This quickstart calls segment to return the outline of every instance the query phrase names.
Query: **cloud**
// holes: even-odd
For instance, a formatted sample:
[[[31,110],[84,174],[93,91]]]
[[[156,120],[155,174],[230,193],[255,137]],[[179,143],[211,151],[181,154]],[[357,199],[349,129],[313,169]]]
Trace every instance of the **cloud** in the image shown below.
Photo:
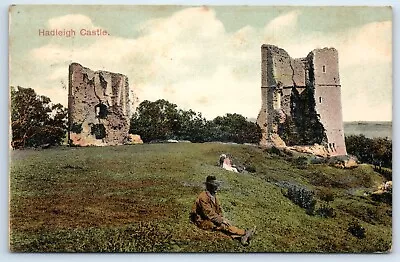
[[[377,121],[388,121],[392,120],[392,103],[371,104],[370,97],[364,93],[362,93],[357,96],[357,99],[352,99],[351,102],[345,102],[343,105],[343,111],[346,112],[346,121],[370,121],[371,119]],[[364,112],[363,113],[360,118],[360,112]]]
[[[382,62],[391,63],[392,57],[392,25],[391,21],[385,21],[381,22],[376,22],[370,23],[358,28],[350,30],[338,41],[340,54],[342,58],[342,62],[341,65],[346,66],[350,65],[367,63],[371,62],[375,63]]]
[[[288,37],[292,39],[296,39],[296,41],[288,41],[284,37],[279,38],[276,42],[287,50],[291,56],[296,57],[306,56],[308,52],[316,48],[331,47],[335,47],[339,52],[340,66],[344,67],[371,62],[376,63],[380,62],[391,63],[392,55],[392,25],[391,21],[385,21],[381,22],[375,22],[366,24],[360,27],[352,28],[346,31],[329,33],[326,34],[313,32],[309,34],[303,33],[300,31]]]
[[[167,37],[169,40],[174,39],[174,42],[181,40],[186,41],[187,33],[198,38],[212,38],[225,31],[223,23],[216,18],[215,11],[207,7],[195,7],[182,10],[175,13],[169,17],[160,19],[155,19],[144,22],[139,28],[151,38]]]
[[[314,32],[304,33],[298,23],[301,12],[293,11],[277,17],[259,29],[247,25],[233,33],[227,32],[213,9],[204,7],[185,8],[167,17],[145,21],[138,29],[140,33],[136,38],[125,38],[112,36],[98,37],[87,45],[80,45],[80,40],[70,44],[52,42],[34,49],[30,53],[31,74],[36,76],[28,82],[42,93],[66,105],[67,95],[60,83],[68,83],[68,65],[72,62],[77,62],[94,70],[104,70],[127,74],[132,89],[142,102],[144,99],[153,100],[164,98],[183,108],[199,111],[209,118],[231,112],[239,113],[252,118],[256,118],[261,105],[260,74],[260,47],[262,43],[274,44],[286,49],[292,57],[304,57],[312,50],[318,47],[335,46],[339,51],[344,113],[344,119],[362,119],[377,115],[356,110],[354,99],[360,103],[373,104],[374,110],[380,108],[384,110],[377,119],[391,119],[390,102],[391,82],[385,80],[391,65],[391,33],[391,21],[372,23],[345,31],[328,34]],[[49,19],[48,25],[61,26],[73,21],[73,27],[97,27],[89,17],[77,14]],[[381,91],[371,84],[378,86],[383,84],[382,101],[370,98]],[[376,81],[358,81],[362,79],[370,79],[373,74],[379,74]]]
[[[48,20],[48,28],[50,29],[54,29],[75,28],[80,28],[87,27],[91,28],[95,27],[92,22],[92,20],[88,17],[84,15],[80,14],[70,14],[62,16],[53,18]]]
[[[294,28],[297,26],[297,22],[298,18],[301,13],[300,11],[296,10],[289,12],[275,18],[268,23],[265,28],[265,32],[270,30],[274,31],[278,31],[284,29],[289,29]]]
[[[234,76],[231,68],[227,67],[223,65],[219,65],[215,70],[208,78],[204,78],[194,81],[187,79],[174,85],[175,89],[179,91],[179,95],[168,93],[163,94],[168,100],[177,104],[186,109],[192,109],[203,113],[206,118],[213,118],[217,115],[221,115],[233,112],[249,116],[255,115],[256,116],[261,105],[260,95],[261,91],[254,84],[253,80],[243,79],[237,81]],[[155,92],[151,98],[156,99],[158,92]],[[248,90],[257,90],[258,92],[252,92]],[[254,107],[255,102],[257,106]]]
[[[276,43],[276,44],[284,42],[285,43],[293,41],[293,36],[299,32],[298,27],[298,18],[301,14],[301,11],[295,10],[290,12],[283,14],[275,18],[266,24],[262,32],[262,42],[265,43]]]

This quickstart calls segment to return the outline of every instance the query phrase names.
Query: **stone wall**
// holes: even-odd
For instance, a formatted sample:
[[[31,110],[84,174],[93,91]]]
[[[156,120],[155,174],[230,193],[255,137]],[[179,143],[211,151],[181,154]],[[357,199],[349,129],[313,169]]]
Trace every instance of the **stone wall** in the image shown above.
[[[69,132],[68,136],[70,145],[85,146],[92,146],[119,145],[124,143],[128,136],[129,128],[130,107],[128,78],[124,75],[105,71],[93,71],[77,63],[72,63],[69,67],[69,95],[68,100],[69,122]]]
[[[346,149],[344,141],[344,134],[342,117],[341,94],[341,89],[339,73],[338,56],[337,50],[333,48],[325,48],[323,49],[319,49],[313,50],[313,54],[314,82],[315,91],[316,109],[317,112],[320,116],[321,122],[326,130],[326,132],[328,143],[328,148],[339,155],[346,155]]]
[[[260,144],[267,146],[286,146],[286,144],[312,146],[316,143],[324,146],[330,155],[346,155],[342,118],[340,83],[338,63],[338,54],[335,48],[314,49],[307,57],[294,59],[290,57],[286,51],[273,45],[262,45],[261,50],[262,61],[261,65],[262,75],[262,106],[257,121],[264,133]]]

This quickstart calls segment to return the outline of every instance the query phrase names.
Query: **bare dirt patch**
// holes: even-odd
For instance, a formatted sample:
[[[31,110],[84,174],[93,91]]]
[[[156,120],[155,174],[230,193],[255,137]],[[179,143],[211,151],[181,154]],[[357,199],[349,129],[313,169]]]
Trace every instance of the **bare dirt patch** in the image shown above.
[[[36,228],[56,228],[60,229],[67,228],[93,227],[106,226],[115,226],[138,222],[151,221],[155,219],[163,219],[167,218],[174,213],[178,206],[174,201],[167,201],[164,203],[154,203],[150,194],[143,194],[144,190],[138,190],[136,195],[134,192],[127,195],[119,194],[125,190],[140,189],[147,187],[156,186],[162,183],[150,180],[143,181],[132,181],[128,182],[120,181],[104,181],[97,183],[62,183],[63,190],[51,196],[27,197],[18,199],[18,208],[12,206],[10,221],[12,229],[25,230],[32,230]],[[76,193],[65,193],[69,190]]]

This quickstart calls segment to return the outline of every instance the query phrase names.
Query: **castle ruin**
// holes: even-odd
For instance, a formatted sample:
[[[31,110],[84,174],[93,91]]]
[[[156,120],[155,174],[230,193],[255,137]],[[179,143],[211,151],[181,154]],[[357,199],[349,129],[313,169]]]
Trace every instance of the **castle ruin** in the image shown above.
[[[77,63],[72,63],[69,67],[69,85],[68,108],[68,116],[69,128],[68,139],[70,145],[85,146],[95,146],[118,145],[123,144],[128,137],[129,127],[130,107],[128,78],[124,75],[105,71],[93,71]]]
[[[312,146],[316,144],[321,146],[328,156],[346,155],[342,117],[341,96],[341,89],[338,62],[338,53],[336,49],[332,48],[315,49],[304,58],[292,59],[285,50],[272,45],[263,44],[261,48],[262,61],[261,65],[262,73],[262,106],[257,121],[262,130],[263,134],[260,145],[282,147],[291,146]]]

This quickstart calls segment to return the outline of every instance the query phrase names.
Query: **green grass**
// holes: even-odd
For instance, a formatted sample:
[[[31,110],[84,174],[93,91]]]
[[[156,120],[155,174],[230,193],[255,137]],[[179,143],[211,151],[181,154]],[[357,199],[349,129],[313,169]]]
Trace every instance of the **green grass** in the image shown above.
[[[217,143],[183,144],[149,144],[129,146],[73,148],[63,147],[45,150],[11,151],[12,159],[10,177],[10,250],[16,252],[380,252],[389,250],[392,241],[391,206],[383,203],[374,202],[362,193],[371,191],[384,180],[366,164],[352,170],[343,170],[324,165],[297,166],[295,162],[266,152],[256,147],[239,145],[226,145]],[[250,246],[244,246],[221,233],[200,230],[189,222],[189,211],[198,194],[204,189],[203,181],[211,173],[224,182],[218,195],[226,217],[239,227],[246,228],[257,226],[257,233]],[[279,186],[283,181],[304,186],[316,192],[328,191],[335,199],[328,204],[335,209],[336,217],[330,218],[307,215],[304,209],[300,208],[283,195]],[[256,173],[234,173],[218,168],[217,163],[220,153],[231,153],[237,162],[255,167]],[[355,220],[366,229],[366,238],[357,239],[347,231],[348,225]],[[318,199],[318,205],[324,202]]]

